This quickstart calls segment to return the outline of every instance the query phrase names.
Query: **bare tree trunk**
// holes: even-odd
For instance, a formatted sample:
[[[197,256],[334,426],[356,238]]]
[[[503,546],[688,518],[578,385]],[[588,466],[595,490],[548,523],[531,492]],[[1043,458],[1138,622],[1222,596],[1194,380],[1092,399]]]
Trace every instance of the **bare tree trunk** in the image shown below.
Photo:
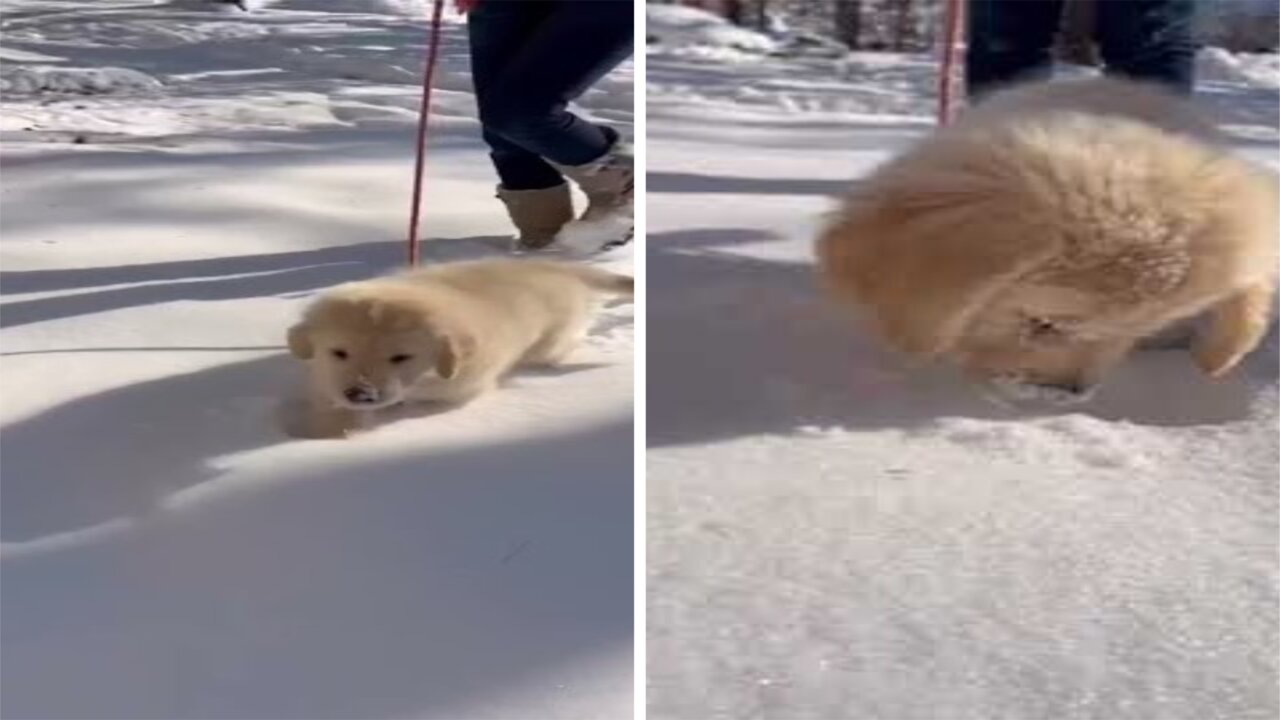
[[[1065,0],[1062,20],[1056,46],[1057,54],[1063,61],[1081,65],[1096,66],[1100,65],[1101,61],[1094,38],[1096,23],[1096,0]]]
[[[757,0],[757,29],[762,32],[768,30],[768,0]]]
[[[861,26],[861,0],[835,0],[834,16],[835,32],[836,38],[853,50],[858,49]]]
[[[741,26],[745,24],[745,10],[743,0],[723,0],[723,4],[725,16],[729,21],[735,25]]]
[[[900,52],[908,49],[908,45],[910,32],[911,10],[911,0],[896,0],[897,9],[894,36],[894,45],[896,50]]]

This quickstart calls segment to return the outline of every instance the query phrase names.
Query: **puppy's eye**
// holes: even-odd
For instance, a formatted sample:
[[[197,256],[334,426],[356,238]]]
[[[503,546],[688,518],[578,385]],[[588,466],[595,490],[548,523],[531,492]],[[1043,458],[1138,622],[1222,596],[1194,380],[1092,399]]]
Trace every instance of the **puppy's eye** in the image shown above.
[[[348,358],[348,354],[345,350],[339,349],[333,349],[331,352],[332,356],[340,360],[344,360]]]
[[[401,364],[411,359],[413,356],[406,354],[398,354],[394,355],[389,359],[392,364]]]
[[[1060,338],[1063,334],[1063,328],[1048,319],[1032,317],[1027,320],[1027,335],[1033,339],[1042,340]]]

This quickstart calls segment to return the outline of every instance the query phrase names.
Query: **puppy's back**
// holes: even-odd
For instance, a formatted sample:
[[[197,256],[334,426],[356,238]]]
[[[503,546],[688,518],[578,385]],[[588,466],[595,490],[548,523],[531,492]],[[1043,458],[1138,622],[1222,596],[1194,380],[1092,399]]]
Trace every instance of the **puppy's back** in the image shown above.
[[[1097,79],[1021,86],[996,95],[874,170],[854,187],[818,237],[816,249],[821,275],[836,294],[882,318],[911,318],[926,301],[940,297],[938,275],[969,266],[1005,284],[1032,271],[1059,273],[1063,282],[1118,296],[1139,295],[1149,302],[1179,292],[1179,300],[1229,292],[1275,273],[1276,178],[1206,138],[1215,133],[1185,100],[1132,82]],[[947,306],[972,307],[950,299],[932,309],[948,318]]]
[[[1028,83],[1013,86],[995,93],[978,104],[966,108],[958,117],[956,125],[958,130],[1007,122],[1026,122],[1039,116],[1060,115],[1064,113],[1088,115],[1095,118],[1110,117],[1140,122],[1171,133],[1191,136],[1203,141],[1218,141],[1222,138],[1216,127],[1204,117],[1191,101],[1152,84],[1111,77],[1097,77],[1086,79]]]
[[[591,292],[606,295],[629,297],[633,294],[634,278],[594,267],[575,263],[544,260],[522,260],[501,258],[443,263],[409,271],[390,277],[394,280],[428,284],[443,284],[464,292],[486,295],[499,295],[509,292],[519,292],[542,287]]]

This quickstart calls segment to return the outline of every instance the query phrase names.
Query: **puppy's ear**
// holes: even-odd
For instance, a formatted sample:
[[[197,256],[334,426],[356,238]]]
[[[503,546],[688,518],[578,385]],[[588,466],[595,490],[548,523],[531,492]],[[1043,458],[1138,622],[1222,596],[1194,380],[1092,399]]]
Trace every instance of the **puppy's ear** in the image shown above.
[[[459,331],[454,331],[447,333],[443,333],[438,337],[439,347],[436,362],[436,372],[441,378],[450,379],[456,376],[461,366],[470,358],[474,351],[476,343],[474,337],[467,333]]]
[[[1197,337],[1191,353],[1200,369],[1211,377],[1219,377],[1227,373],[1258,345],[1267,332],[1275,287],[1270,282],[1249,287],[1227,298],[1211,309],[1207,328]]]
[[[300,322],[289,328],[287,335],[287,343],[291,353],[297,358],[306,360],[312,358],[314,351],[310,336],[310,330],[306,323]]]
[[[820,268],[831,290],[867,310],[886,339],[903,352],[927,357],[944,353],[952,348],[976,313],[999,291],[1058,253],[1058,240],[1047,232],[1035,232],[1009,218],[1009,208],[987,198],[966,196],[963,190],[891,187],[857,194],[848,200],[843,212],[820,236],[817,249]]]

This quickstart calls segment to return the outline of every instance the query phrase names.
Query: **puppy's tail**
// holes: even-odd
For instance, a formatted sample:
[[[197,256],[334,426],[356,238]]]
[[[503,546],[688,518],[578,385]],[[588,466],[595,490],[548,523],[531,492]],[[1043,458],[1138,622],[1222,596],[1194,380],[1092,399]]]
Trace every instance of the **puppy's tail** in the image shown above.
[[[615,273],[589,266],[575,264],[571,266],[573,273],[587,285],[598,292],[608,295],[629,298],[634,297],[634,277]]]

